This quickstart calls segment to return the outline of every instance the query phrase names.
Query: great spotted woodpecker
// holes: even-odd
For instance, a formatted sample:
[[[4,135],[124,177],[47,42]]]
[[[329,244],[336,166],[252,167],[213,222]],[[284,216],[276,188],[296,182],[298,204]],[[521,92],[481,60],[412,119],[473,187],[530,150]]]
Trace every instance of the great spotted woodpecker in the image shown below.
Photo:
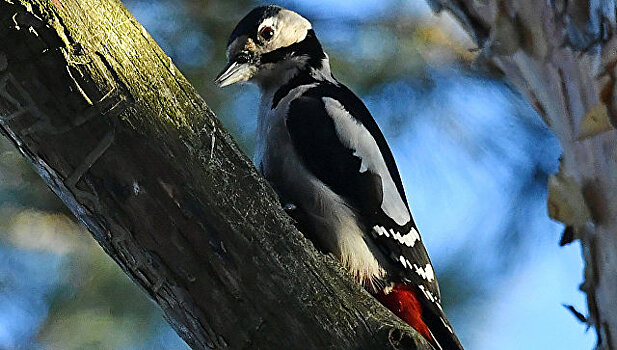
[[[433,268],[409,209],[400,176],[392,154],[381,131],[363,102],[351,91],[332,76],[328,57],[317,38],[310,22],[295,12],[276,6],[262,6],[256,8],[242,19],[232,33],[227,46],[228,64],[215,82],[222,87],[239,82],[251,81],[258,85],[262,94],[258,118],[257,147],[255,162],[261,173],[272,185],[303,231],[319,248],[334,255],[362,285],[384,305],[419,332],[438,349],[463,349],[442,309],[439,289]]]

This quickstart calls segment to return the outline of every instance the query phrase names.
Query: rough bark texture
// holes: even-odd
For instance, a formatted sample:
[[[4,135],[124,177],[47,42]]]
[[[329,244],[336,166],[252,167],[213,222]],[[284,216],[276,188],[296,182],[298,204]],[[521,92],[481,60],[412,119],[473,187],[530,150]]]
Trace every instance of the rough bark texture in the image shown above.
[[[549,1],[527,0],[429,0],[435,10],[448,9],[455,15],[476,41],[480,49],[480,61],[489,62],[503,73],[507,79],[525,94],[560,141],[563,152],[560,171],[549,180],[548,214],[567,225],[562,243],[567,243],[573,239],[581,239],[585,263],[585,281],[580,288],[587,293],[589,308],[588,322],[596,328],[598,335],[598,349],[617,349],[617,130],[617,104],[616,73],[617,59],[616,6],[614,0],[553,0]]]
[[[369,349],[386,348],[431,349],[430,345],[357,286],[332,259],[318,254],[291,224],[268,185],[261,178],[193,88],[142,27],[117,0],[0,0],[0,131],[11,139],[55,192],[92,233],[107,253],[159,304],[176,330],[192,348]]]

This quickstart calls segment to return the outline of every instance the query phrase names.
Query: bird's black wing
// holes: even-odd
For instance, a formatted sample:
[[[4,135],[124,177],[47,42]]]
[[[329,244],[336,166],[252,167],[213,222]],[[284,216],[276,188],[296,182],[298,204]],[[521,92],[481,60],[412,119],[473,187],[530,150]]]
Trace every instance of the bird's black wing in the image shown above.
[[[442,310],[439,287],[429,258],[408,207],[401,179],[392,154],[383,135],[370,113],[361,100],[346,87],[323,81],[290,103],[286,123],[294,148],[309,171],[336,193],[345,199],[358,214],[358,218],[370,234],[370,238],[385,254],[396,268],[388,272],[390,281],[414,285],[421,292],[425,307],[431,310],[429,317],[435,318],[429,323],[438,324],[441,331],[453,332]]]
[[[286,123],[295,149],[309,171],[350,204],[367,230],[372,230],[375,243],[385,251],[397,266],[401,267],[398,272],[401,280],[420,285],[432,299],[439,301],[439,289],[427,254],[407,205],[402,183],[394,159],[382,133],[362,101],[344,86],[324,82],[306,91],[301,97],[292,101],[289,107]]]

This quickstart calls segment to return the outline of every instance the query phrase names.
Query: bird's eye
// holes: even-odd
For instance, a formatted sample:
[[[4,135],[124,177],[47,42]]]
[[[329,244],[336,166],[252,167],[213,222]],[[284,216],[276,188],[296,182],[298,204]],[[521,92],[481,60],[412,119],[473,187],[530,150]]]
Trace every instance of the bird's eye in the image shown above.
[[[273,28],[268,26],[269,27],[265,27],[260,30],[259,34],[262,38],[266,40],[270,40],[274,35],[274,30]]]

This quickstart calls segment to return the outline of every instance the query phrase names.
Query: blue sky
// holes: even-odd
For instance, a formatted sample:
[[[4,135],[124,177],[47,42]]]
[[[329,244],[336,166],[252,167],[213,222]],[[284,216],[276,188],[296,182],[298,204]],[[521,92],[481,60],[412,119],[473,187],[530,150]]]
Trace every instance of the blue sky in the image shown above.
[[[31,342],[27,340],[36,336],[37,330],[45,319],[49,310],[48,299],[49,295],[61,279],[61,264],[63,259],[60,255],[16,249],[12,249],[10,245],[5,246],[0,239],[0,349],[12,349]]]

